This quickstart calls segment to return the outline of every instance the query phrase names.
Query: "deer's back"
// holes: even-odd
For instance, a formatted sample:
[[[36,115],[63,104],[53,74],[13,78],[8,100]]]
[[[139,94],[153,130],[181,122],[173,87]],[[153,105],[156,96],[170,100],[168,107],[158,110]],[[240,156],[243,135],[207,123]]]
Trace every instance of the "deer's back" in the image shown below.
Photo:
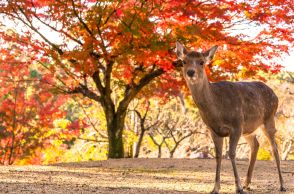
[[[241,120],[244,124],[244,133],[250,133],[255,130],[258,126],[262,124],[269,118],[274,115],[277,109],[278,103],[278,99],[273,90],[263,83],[261,82],[235,82],[221,81],[223,82],[212,83],[211,88],[213,92],[216,106],[222,116],[222,120],[230,122],[234,122],[236,120]]]

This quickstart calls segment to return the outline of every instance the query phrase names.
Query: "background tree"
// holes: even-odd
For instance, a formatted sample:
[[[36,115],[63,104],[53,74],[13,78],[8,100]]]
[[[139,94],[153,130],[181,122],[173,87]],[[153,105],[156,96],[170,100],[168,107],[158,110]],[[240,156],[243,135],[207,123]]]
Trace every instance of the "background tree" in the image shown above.
[[[176,40],[180,40],[189,47],[207,49],[215,44],[222,46],[216,59],[209,66],[208,72],[212,80],[231,77],[237,79],[251,77],[259,78],[258,70],[277,72],[282,65],[270,59],[278,57],[287,52],[293,41],[291,26],[293,22],[291,1],[287,0],[234,1],[226,0],[213,1],[207,0],[185,1],[140,0],[120,1],[73,0],[55,1],[33,0],[13,0],[0,2],[0,13],[2,21],[0,33],[1,42],[13,42],[20,49],[28,54],[27,62],[31,64],[39,63],[43,66],[42,74],[47,74],[50,78],[49,83],[60,90],[69,94],[80,94],[102,105],[106,120],[108,141],[108,158],[123,158],[123,127],[129,103],[140,93],[145,95],[151,93],[158,94],[158,90],[153,91],[152,88],[164,88],[168,86],[179,89],[181,81],[170,72],[173,67],[172,62],[175,58],[171,51]],[[7,50],[7,44],[1,44],[1,50],[5,50],[11,57],[15,56],[14,49]],[[239,29],[248,28],[257,32],[252,36],[248,36],[246,30]],[[149,83],[161,75],[163,76],[151,85]],[[1,57],[1,63],[7,63],[5,58]],[[148,84],[153,87],[146,88]]]
[[[183,103],[180,98],[165,100],[160,99],[156,98],[152,98],[146,103],[142,103],[143,106],[136,105],[134,110],[130,111],[130,115],[128,118],[127,127],[128,131],[133,129],[134,133],[137,137],[135,143],[134,153],[134,157],[139,157],[140,150],[144,149],[152,150],[152,145],[148,145],[144,143],[144,139],[149,139],[156,148],[156,154],[158,158],[163,157],[161,156],[167,157],[166,153],[163,156],[163,151],[169,153],[168,157],[173,158],[175,151],[179,148],[181,144],[188,139],[193,135],[198,134],[204,134],[205,128],[202,124],[198,112],[193,109],[188,109]],[[131,125],[129,119],[134,119],[134,125]],[[149,155],[145,153],[140,156],[145,157]],[[138,117],[133,118],[131,113],[133,113]]]
[[[166,116],[165,122],[164,123],[162,127],[163,127],[167,138],[164,139],[164,143],[168,149],[170,158],[173,158],[176,150],[183,141],[188,138],[197,133],[197,128],[199,131],[198,124],[200,119],[200,115],[198,114],[197,113],[198,119],[196,116],[196,119],[191,119],[193,116],[189,119],[187,115],[180,114],[180,115],[176,113],[171,115],[170,111]],[[194,117],[195,118],[195,114]]]
[[[21,162],[33,164],[39,164],[43,162],[41,150],[45,149],[51,146],[56,139],[61,139],[64,141],[70,141],[73,136],[77,136],[80,131],[80,119],[72,119],[69,121],[59,130],[57,125],[54,125],[55,121],[62,120],[66,117],[70,117],[69,111],[67,111],[64,105],[67,99],[63,96],[57,95],[47,83],[48,78],[45,74],[42,78],[38,71],[37,66],[32,65],[26,61],[27,57],[25,52],[17,48],[13,45],[7,45],[7,49],[13,50],[15,56],[7,55],[5,51],[1,52],[3,60],[4,58],[6,63],[0,63],[0,91],[1,95],[0,100],[0,164],[12,164]]]
[[[275,90],[279,98],[279,107],[276,115],[277,121],[277,128],[279,132],[279,136],[278,136],[280,144],[281,156],[281,160],[293,159],[294,155],[294,119],[294,110],[293,106],[294,102],[294,84],[293,73],[287,72],[289,73],[282,73],[277,76],[276,75],[276,79],[271,79],[269,82],[270,86]]]
[[[155,117],[157,119],[152,119],[152,121],[147,121],[148,119],[147,114],[150,114],[150,101],[147,101],[146,103],[146,107],[143,109],[144,111],[142,114],[141,111],[137,109],[131,110],[131,114],[134,113],[138,119],[138,122],[135,121],[133,126],[135,134],[138,136],[138,141],[134,143],[135,147],[133,158],[138,158],[140,153],[140,150],[143,140],[144,137],[147,131],[147,134],[151,129],[156,128],[160,125],[161,122],[159,118],[159,111]],[[135,117],[132,118],[135,119]],[[154,112],[153,110],[152,113]]]

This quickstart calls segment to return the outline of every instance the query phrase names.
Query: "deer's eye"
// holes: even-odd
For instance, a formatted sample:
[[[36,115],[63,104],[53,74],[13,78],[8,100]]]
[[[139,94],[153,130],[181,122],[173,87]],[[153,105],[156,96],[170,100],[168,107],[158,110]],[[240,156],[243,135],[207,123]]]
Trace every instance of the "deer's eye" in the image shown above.
[[[200,61],[199,65],[200,64],[202,67],[204,65],[204,61]]]
[[[181,61],[183,62],[181,63],[186,64],[186,61],[184,60]]]

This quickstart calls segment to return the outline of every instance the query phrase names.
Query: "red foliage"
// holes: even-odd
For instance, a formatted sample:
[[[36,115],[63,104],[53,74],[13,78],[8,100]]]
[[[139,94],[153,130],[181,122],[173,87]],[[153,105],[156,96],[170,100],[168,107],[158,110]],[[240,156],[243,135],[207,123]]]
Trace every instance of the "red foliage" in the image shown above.
[[[0,164],[12,164],[17,161],[31,156],[27,162],[34,164],[41,164],[41,159],[40,148],[41,148],[51,145],[46,143],[50,140],[58,138],[61,135],[69,137],[76,136],[80,128],[72,127],[70,134],[64,134],[63,131],[58,131],[54,133],[50,132],[53,128],[53,121],[56,119],[65,117],[66,112],[60,108],[67,100],[66,96],[55,95],[52,91],[52,85],[47,85],[50,79],[43,77],[38,66],[24,61],[19,50],[12,45],[9,45],[6,50],[2,50],[2,60],[0,60],[0,91],[1,95],[0,100]],[[33,65],[37,69],[32,69]],[[51,79],[50,83],[54,83]]]
[[[168,51],[174,47],[174,42],[178,39],[190,46],[197,48],[207,49],[214,44],[225,45],[227,50],[221,50],[222,56],[217,59],[225,61],[220,67],[223,72],[235,74],[240,66],[249,73],[243,75],[255,76],[258,70],[276,72],[281,68],[281,64],[272,66],[265,64],[265,60],[280,56],[283,52],[287,52],[290,45],[285,46],[279,41],[288,41],[291,45],[293,41],[293,28],[289,28],[293,22],[291,6],[291,1],[286,0],[280,1],[274,1],[262,0],[257,2],[251,1],[239,1],[221,0],[213,3],[200,1],[161,1],[157,0],[149,1],[119,1],[99,3],[95,1],[64,1],[60,2],[44,0],[20,0],[18,2],[0,3],[0,12],[13,20],[26,21],[37,20],[44,24],[25,23],[29,29],[23,29],[22,33],[2,31],[1,35],[6,42],[17,42],[21,49],[29,53],[30,61],[41,60],[48,58],[54,58],[57,67],[52,67],[52,73],[60,73],[60,68],[65,73],[62,79],[80,79],[82,74],[91,75],[97,67],[97,62],[91,53],[98,53],[102,57],[99,61],[103,66],[103,61],[107,61],[111,58],[116,61],[116,67],[113,75],[119,79],[125,78],[126,83],[130,82],[133,73],[138,64],[143,64],[146,69],[154,64],[168,71],[173,68],[170,62],[176,58]],[[258,32],[254,38],[249,41],[240,29],[237,35],[229,35],[237,27],[244,28],[258,26],[265,29]],[[47,35],[40,30],[40,25],[56,32],[60,38],[58,44],[46,37],[37,40],[33,34]],[[213,77],[220,77],[221,71],[214,73]],[[75,60],[75,63],[67,63],[61,60]]]
[[[34,109],[34,117],[21,119],[24,121],[37,120],[39,125],[49,127],[53,116],[59,116],[58,108],[62,101],[52,95],[49,90],[78,93],[100,102],[106,113],[116,112],[111,93],[119,88],[123,91],[118,103],[121,115],[129,103],[142,89],[141,96],[147,96],[151,94],[161,96],[176,95],[182,87],[183,81],[177,74],[172,73],[173,68],[172,63],[176,58],[173,50],[177,39],[190,48],[200,49],[207,49],[214,45],[219,45],[220,49],[213,62],[209,65],[207,70],[212,81],[229,78],[242,79],[249,77],[260,78],[257,72],[261,71],[277,73],[283,65],[272,61],[288,51],[293,45],[293,4],[291,0],[280,0],[238,1],[228,0],[208,1],[194,0],[196,1],[178,0],[166,1],[158,0],[142,1],[136,0],[122,1],[66,0],[60,1],[38,0],[20,0],[16,1],[1,1],[0,6],[0,15],[7,21],[20,23],[24,26],[10,29],[6,22],[0,22],[0,54],[1,76],[14,84],[2,81],[1,86],[2,98],[8,97],[2,100],[2,109],[5,113],[5,118],[16,118],[10,116],[15,113],[7,110],[15,110],[19,116],[30,108]],[[39,86],[34,88],[34,93],[27,99],[25,87],[17,84],[22,80],[29,79]],[[168,72],[147,87],[145,85],[162,73],[161,69]],[[74,129],[79,128],[76,122],[70,126]],[[16,92],[18,93],[16,102],[13,97]],[[252,29],[253,35],[248,33],[248,28]],[[43,68],[34,69],[37,64]],[[12,131],[5,125],[4,130]],[[0,141],[11,142],[5,138]],[[7,146],[11,143],[0,143]],[[13,121],[6,120],[6,124]]]

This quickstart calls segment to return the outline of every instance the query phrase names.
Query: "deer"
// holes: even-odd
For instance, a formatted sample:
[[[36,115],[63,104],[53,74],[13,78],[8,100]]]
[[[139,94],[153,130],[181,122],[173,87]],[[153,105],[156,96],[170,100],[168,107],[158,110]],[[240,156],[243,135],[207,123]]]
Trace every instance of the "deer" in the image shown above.
[[[211,62],[219,46],[214,46],[208,50],[203,52],[189,51],[183,45],[177,41],[176,44],[176,54],[178,59],[182,64],[182,70],[184,78],[192,96],[193,100],[198,108],[201,118],[208,128],[215,147],[216,171],[214,189],[209,193],[214,194],[219,193],[220,187],[220,175],[222,156],[223,138],[229,137],[229,149],[228,153],[233,170],[235,181],[236,193],[241,194],[250,189],[250,185],[259,147],[259,143],[255,132],[258,127],[264,125],[263,132],[271,144],[272,152],[276,162],[280,185],[280,191],[286,191],[281,173],[279,153],[275,137],[276,130],[274,117],[278,106],[278,98],[272,89],[264,83],[259,81],[245,82],[234,82],[228,81],[210,82],[205,71],[205,65]],[[245,180],[244,187],[242,187],[236,164],[236,150],[240,136],[243,136],[250,147],[249,164],[247,175]]]

